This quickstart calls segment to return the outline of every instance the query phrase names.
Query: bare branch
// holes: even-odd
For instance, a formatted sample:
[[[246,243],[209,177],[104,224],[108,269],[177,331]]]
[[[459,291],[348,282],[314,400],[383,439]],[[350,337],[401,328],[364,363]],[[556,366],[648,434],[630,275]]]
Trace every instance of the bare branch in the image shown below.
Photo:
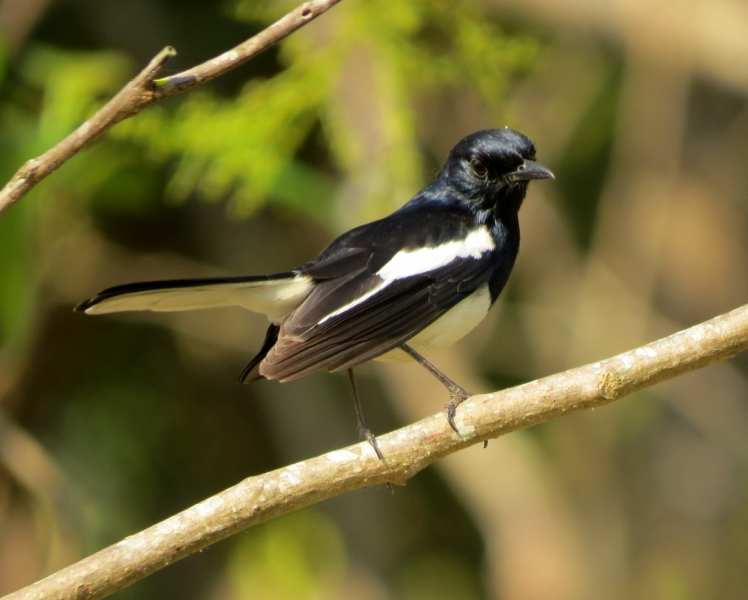
[[[612,358],[551,376],[500,392],[472,397],[460,406],[456,419],[461,435],[456,435],[442,413],[378,438],[380,446],[387,459],[387,465],[382,464],[368,443],[361,443],[261,475],[252,477],[164,521],[103,550],[28,587],[7,596],[2,600],[72,600],[102,598],[135,582],[171,563],[242,530],[280,515],[359,488],[390,482],[401,484],[437,459],[479,442],[543,422],[570,412],[600,406],[654,384],[726,359],[748,348],[748,309],[748,304],[709,321]]]
[[[132,80],[92,117],[85,122],[58,144],[40,156],[26,162],[16,173],[0,192],[0,216],[6,211],[38,183],[117,123],[139,112],[155,99],[149,88],[153,77],[176,53],[173,48],[169,47],[160,52],[139,75]]]
[[[42,155],[26,162],[0,192],[0,216],[31,190],[38,183],[120,121],[138,114],[147,106],[160,100],[192,90],[238,66],[263,52],[334,6],[342,0],[312,0],[301,5],[261,32],[228,52],[188,70],[170,77],[154,81],[156,74],[176,52],[171,46],[161,51],[139,75],[129,83],[92,117],[61,142]]]

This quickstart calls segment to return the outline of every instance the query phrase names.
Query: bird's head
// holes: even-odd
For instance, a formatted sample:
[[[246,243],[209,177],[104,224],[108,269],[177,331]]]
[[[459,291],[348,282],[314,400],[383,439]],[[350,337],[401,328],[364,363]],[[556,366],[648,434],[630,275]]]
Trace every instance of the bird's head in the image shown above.
[[[529,181],[535,179],[554,178],[553,174],[545,167],[535,162],[536,154],[535,147],[531,140],[519,132],[507,128],[480,131],[465,137],[453,148],[438,179],[459,192],[459,196],[479,210],[489,210],[493,212],[518,211],[524,198]]]

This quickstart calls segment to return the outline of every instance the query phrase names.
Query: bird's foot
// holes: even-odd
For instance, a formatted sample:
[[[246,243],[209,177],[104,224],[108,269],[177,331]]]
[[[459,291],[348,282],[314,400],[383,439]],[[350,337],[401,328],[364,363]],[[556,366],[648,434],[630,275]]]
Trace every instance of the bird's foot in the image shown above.
[[[455,385],[454,388],[449,388],[450,396],[450,401],[446,406],[446,414],[448,422],[454,431],[459,435],[460,433],[456,425],[454,420],[456,413],[457,406],[467,399],[471,397],[471,394],[459,386]]]
[[[357,428],[358,436],[361,441],[368,441],[383,464],[387,465],[385,458],[379,447],[377,440],[375,436],[368,427],[360,423]]]
[[[376,438],[372,432],[364,425],[359,424],[357,431],[361,441],[368,441],[373,448],[383,465],[387,467],[387,463],[380,449]],[[394,489],[389,482],[385,484],[391,494],[394,494]]]

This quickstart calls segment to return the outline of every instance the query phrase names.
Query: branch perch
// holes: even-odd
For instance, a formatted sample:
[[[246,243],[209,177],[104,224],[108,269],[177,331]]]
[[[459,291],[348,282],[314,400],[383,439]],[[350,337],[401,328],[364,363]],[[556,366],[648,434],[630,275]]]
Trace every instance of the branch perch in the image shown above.
[[[266,50],[331,8],[342,0],[311,0],[293,10],[258,34],[219,56],[181,73],[154,81],[156,75],[176,52],[172,47],[164,48],[144,69],[93,116],[57,145],[40,156],[26,162],[0,192],[0,216],[24,196],[37,184],[119,122],[137,114],[150,104],[194,89],[240,65]]]
[[[747,305],[706,322],[617,356],[499,392],[474,396],[459,407],[456,419],[461,435],[455,435],[442,412],[377,439],[388,463],[383,465],[368,443],[364,442],[264,474],[252,477],[172,517],[6,597],[1,600],[74,600],[103,598],[143,578],[157,570],[226,537],[277,516],[359,488],[391,482],[401,484],[436,460],[471,445],[575,411],[601,406],[660,382],[729,358],[748,348],[748,309]]]

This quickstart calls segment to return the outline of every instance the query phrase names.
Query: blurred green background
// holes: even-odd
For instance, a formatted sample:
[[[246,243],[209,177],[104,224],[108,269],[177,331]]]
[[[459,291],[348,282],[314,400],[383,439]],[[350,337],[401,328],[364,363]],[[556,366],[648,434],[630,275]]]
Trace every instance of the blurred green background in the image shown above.
[[[643,2],[520,0],[346,0],[283,44],[196,92],[150,107],[68,163],[0,219],[0,594],[8,593],[250,476],[355,442],[355,420],[345,376],[318,373],[296,382],[236,385],[236,377],[264,338],[264,319],[237,309],[91,318],[71,313],[74,304],[107,286],[137,280],[283,271],[304,263],[346,228],[388,214],[431,179],[454,142],[475,130],[508,125],[529,135],[558,181],[533,185],[521,213],[524,243],[509,286],[484,326],[433,360],[469,390],[494,390],[612,355],[747,302],[748,290],[748,6],[732,0]],[[461,452],[426,470],[392,495],[383,487],[362,490],[255,528],[165,569],[115,596],[124,599],[466,599],[743,599],[748,581],[748,357],[744,355],[599,410],[567,417]],[[164,74],[173,74],[231,48],[294,6],[293,2],[164,0],[0,0],[0,180],[66,136],[166,44],[180,51]],[[371,428],[379,434],[441,410],[447,399],[442,387],[417,366],[374,365],[358,369],[363,405]]]

